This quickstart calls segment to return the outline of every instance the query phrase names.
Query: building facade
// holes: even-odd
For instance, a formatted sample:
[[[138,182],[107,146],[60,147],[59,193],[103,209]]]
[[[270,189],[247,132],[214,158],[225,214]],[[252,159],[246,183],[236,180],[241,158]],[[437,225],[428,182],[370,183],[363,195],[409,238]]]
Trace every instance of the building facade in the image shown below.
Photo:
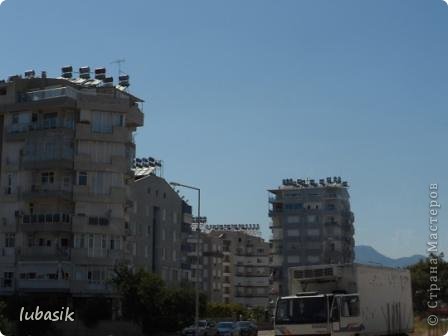
[[[318,184],[313,180],[294,180],[290,179],[284,180],[280,187],[269,191],[273,195],[269,197],[272,236],[271,245],[271,254],[273,270],[271,281],[272,285],[272,297],[288,294],[288,286],[287,271],[288,267],[306,265],[341,263],[349,263],[354,261],[354,217],[350,207],[348,188],[348,183],[342,181],[340,177],[334,178],[320,179]]]
[[[130,215],[131,240],[133,255],[133,263],[135,267],[140,267],[146,270],[160,275],[166,284],[173,286],[180,285],[182,281],[188,281],[191,276],[191,270],[187,255],[188,250],[187,239],[191,231],[191,223],[192,219],[191,208],[163,178],[151,173],[143,175],[137,175],[135,181],[131,186],[130,194],[135,206]]]
[[[34,74],[25,78],[16,75],[0,83],[0,192],[0,296],[15,293],[53,292],[68,293],[74,296],[85,296],[111,293],[107,280],[113,275],[113,267],[120,262],[131,263],[132,251],[127,241],[130,235],[129,218],[133,203],[130,198],[129,187],[134,178],[131,168],[135,151],[133,135],[137,128],[143,125],[143,114],[140,108],[141,100],[128,93],[124,87],[113,86],[110,80],[71,78],[71,74],[62,78],[49,78],[44,74],[38,79]]]
[[[270,268],[269,255],[270,251],[268,242],[259,237],[251,235],[243,231],[212,231],[212,235],[219,237],[222,240],[224,257],[223,262],[223,303],[235,303],[243,305],[247,307],[267,307],[270,287],[269,284]]]
[[[187,251],[188,263],[192,269],[190,281],[194,286],[196,282],[199,282],[199,288],[207,297],[209,301],[217,303],[223,303],[223,251],[222,242],[218,237],[202,232],[199,235],[199,239],[196,231],[190,234],[187,241],[188,245],[188,253]],[[197,257],[199,247],[199,259]]]
[[[230,304],[229,303],[239,304],[249,307],[266,307],[268,303],[270,267],[269,260],[269,244],[259,237],[254,236],[242,231],[220,230],[214,230],[207,232],[201,232],[199,243],[200,254],[199,263],[197,263],[197,233],[193,231],[188,240],[190,250],[188,254],[192,270],[192,282],[199,281],[201,290],[206,294],[211,302]]]

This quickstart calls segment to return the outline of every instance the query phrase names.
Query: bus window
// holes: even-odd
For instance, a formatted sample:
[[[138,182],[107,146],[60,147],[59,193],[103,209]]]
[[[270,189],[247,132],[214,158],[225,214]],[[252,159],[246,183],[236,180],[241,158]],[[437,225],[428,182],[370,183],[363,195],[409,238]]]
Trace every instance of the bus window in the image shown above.
[[[342,296],[341,299],[341,316],[346,317],[359,316],[360,313],[359,300],[358,296]]]

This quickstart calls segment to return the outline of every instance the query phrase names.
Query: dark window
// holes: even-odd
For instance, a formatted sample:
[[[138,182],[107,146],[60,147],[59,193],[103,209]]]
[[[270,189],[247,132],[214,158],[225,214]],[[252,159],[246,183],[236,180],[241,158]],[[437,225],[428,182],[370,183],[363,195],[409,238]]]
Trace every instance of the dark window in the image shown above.
[[[103,225],[104,226],[109,225],[109,220],[107,218],[101,217],[99,219],[99,225]]]
[[[54,182],[54,172],[44,172],[42,173],[41,174],[41,183],[44,184],[53,184]]]
[[[87,172],[79,172],[78,179],[78,185],[87,185]]]

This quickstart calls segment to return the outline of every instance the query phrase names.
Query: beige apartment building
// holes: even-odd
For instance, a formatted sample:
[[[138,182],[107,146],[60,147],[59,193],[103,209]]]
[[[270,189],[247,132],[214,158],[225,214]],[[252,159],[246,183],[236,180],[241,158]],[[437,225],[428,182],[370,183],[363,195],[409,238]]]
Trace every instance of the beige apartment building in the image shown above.
[[[201,290],[208,295],[209,301],[220,303],[232,303],[241,304],[247,307],[261,307],[266,308],[268,304],[270,267],[269,260],[270,253],[269,244],[261,238],[244,231],[218,230],[201,231],[199,243],[200,254],[199,263],[197,263],[197,235],[194,231],[188,239],[190,250],[188,254],[192,270],[192,282],[199,281]],[[216,225],[217,228],[232,227],[238,227],[238,225]]]
[[[191,225],[192,219],[191,208],[164,178],[155,174],[155,169],[151,168],[145,169],[136,169],[135,182],[130,186],[131,197],[134,201],[134,207],[130,214],[130,228],[132,235],[129,240],[133,253],[133,265],[157,274],[162,278],[167,285],[178,286],[184,281],[188,281],[191,277],[191,270],[187,255],[188,251],[187,242],[188,236],[191,232]]]
[[[217,303],[223,303],[223,251],[222,240],[218,237],[207,233],[201,232],[198,239],[197,232],[195,231],[190,234],[187,240],[187,250],[188,263],[191,268],[191,276],[189,280],[192,283],[199,282],[199,287],[202,292],[206,294],[209,301]],[[197,250],[199,248],[199,262],[198,264]]]
[[[269,243],[258,237],[243,231],[228,231],[212,231],[212,235],[219,237],[223,245],[223,302],[241,304],[247,307],[261,307],[266,308],[268,304],[269,290],[270,263],[269,258],[270,252]]]
[[[328,178],[317,181],[310,179],[285,179],[277,189],[269,190],[272,194],[269,199],[270,206],[269,215],[272,220],[271,226],[272,232],[272,263],[273,269],[272,280],[272,302],[279,295],[288,295],[288,268],[293,266],[326,264],[351,263],[354,259],[354,216],[351,210],[348,189],[348,183],[339,177]]]
[[[0,82],[0,256],[0,296],[15,293],[55,292],[66,293],[76,296],[86,296],[109,293],[108,280],[113,273],[113,268],[118,262],[132,262],[132,246],[129,242],[130,234],[129,217],[133,207],[129,192],[129,186],[134,180],[132,168],[135,150],[133,135],[137,128],[143,125],[143,114],[140,107],[141,100],[126,91],[126,81],[115,87],[110,79],[100,74],[97,79],[89,79],[90,75],[84,71],[83,78],[72,79],[71,73],[65,73],[63,78],[48,78],[44,72],[38,79],[33,73],[28,72],[27,77],[15,76]]]

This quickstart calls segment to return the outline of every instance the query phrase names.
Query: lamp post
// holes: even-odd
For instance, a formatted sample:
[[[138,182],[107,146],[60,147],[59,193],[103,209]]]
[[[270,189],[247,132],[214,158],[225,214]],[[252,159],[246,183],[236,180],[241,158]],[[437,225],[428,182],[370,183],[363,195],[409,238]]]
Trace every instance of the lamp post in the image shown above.
[[[196,230],[197,234],[196,236],[197,238],[196,261],[195,298],[195,336],[199,336],[199,276],[198,278],[199,272],[199,268],[200,262],[199,264],[200,254],[200,226],[201,222],[200,211],[200,201],[201,197],[200,188],[179,183],[175,182],[171,182],[170,185],[178,187],[182,187],[194,190],[198,192],[198,201],[197,222],[197,226]]]

